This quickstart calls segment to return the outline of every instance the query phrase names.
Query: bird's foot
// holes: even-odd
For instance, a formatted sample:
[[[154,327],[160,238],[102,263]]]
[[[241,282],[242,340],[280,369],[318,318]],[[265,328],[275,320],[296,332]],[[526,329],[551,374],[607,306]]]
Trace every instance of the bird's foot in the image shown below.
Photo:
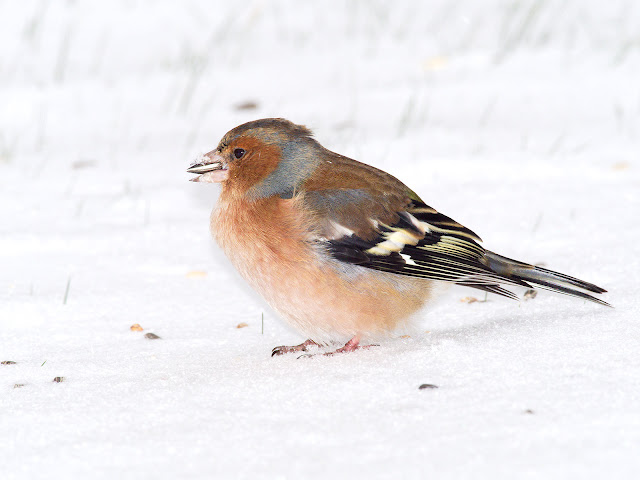
[[[368,349],[372,347],[379,346],[377,345],[359,345],[360,338],[357,335],[350,340],[342,347],[334,351],[320,354],[310,354],[302,355],[297,358],[308,358],[313,357],[318,355],[325,356],[332,356],[338,354],[352,352],[361,349]]]
[[[332,352],[328,352],[323,355],[327,356],[331,356],[335,354],[351,352],[361,348],[366,348],[359,345],[359,337],[355,336],[350,340],[342,347]]]
[[[319,347],[320,345],[310,339],[309,339],[301,344],[294,346],[281,346],[275,347],[272,351],[272,356],[283,355],[288,353],[299,352],[306,352],[310,346],[314,346]]]

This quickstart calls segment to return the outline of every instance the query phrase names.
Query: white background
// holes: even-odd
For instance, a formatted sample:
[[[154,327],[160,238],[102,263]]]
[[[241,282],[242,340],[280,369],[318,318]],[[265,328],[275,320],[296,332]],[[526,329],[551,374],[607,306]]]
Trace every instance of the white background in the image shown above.
[[[640,242],[640,9],[635,1],[388,1],[283,2],[7,1],[0,5],[0,359],[18,363],[0,366],[0,478],[637,478],[640,462],[640,325],[638,302]],[[302,342],[237,276],[209,238],[208,217],[219,187],[189,183],[185,170],[196,155],[213,149],[226,131],[247,120],[278,115],[311,127],[323,146],[389,171],[411,186],[427,203],[479,233],[488,248],[510,257],[541,264],[604,286],[614,310],[545,292],[521,304],[489,295],[487,303],[461,303],[475,291],[452,288],[437,305],[422,313],[409,338],[395,337],[373,349],[330,358],[270,357],[272,346]],[[160,341],[143,338],[148,331],[161,336]],[[426,382],[439,389],[417,389]],[[138,322],[145,332],[129,331]]]

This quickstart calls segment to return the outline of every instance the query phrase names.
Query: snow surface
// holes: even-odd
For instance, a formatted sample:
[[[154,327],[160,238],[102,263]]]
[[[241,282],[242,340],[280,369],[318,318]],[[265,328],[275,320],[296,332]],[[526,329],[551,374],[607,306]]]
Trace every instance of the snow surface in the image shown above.
[[[76,2],[24,0],[0,5],[0,360],[18,363],[0,366],[0,478],[637,478],[640,470],[640,274],[640,4],[629,1],[352,1],[154,2],[142,1]],[[212,149],[227,130],[247,120],[280,115],[311,127],[326,147],[385,169],[411,185],[428,203],[479,233],[492,251],[569,273],[607,288],[614,310],[545,292],[521,304],[489,295],[488,302],[461,303],[476,292],[455,287],[427,312],[409,338],[396,337],[374,349],[328,358],[269,357],[272,347],[305,340],[287,328],[241,280],[215,247],[208,233],[208,218],[218,187],[189,183],[185,169],[198,154]],[[144,332],[129,330],[137,322]],[[145,339],[149,331],[162,339]]]

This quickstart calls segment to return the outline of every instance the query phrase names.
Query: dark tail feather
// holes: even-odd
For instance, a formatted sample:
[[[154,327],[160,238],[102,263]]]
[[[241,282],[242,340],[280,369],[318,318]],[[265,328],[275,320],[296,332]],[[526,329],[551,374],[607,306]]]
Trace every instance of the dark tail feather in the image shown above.
[[[602,305],[612,307],[608,303],[585,292],[600,294],[607,291],[595,285],[561,273],[524,263],[487,251],[485,256],[489,262],[489,267],[495,272],[509,279],[537,285],[541,288],[576,297],[582,298]]]

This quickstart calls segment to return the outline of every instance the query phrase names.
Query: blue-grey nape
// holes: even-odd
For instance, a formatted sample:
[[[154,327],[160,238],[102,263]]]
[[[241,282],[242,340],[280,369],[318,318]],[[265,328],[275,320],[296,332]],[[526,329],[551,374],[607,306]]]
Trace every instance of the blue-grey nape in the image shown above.
[[[281,160],[276,169],[263,180],[251,188],[248,193],[251,198],[256,199],[266,198],[277,195],[283,198],[291,198],[300,186],[315,170],[321,161],[321,146],[313,139],[307,136],[276,143],[281,152]]]

